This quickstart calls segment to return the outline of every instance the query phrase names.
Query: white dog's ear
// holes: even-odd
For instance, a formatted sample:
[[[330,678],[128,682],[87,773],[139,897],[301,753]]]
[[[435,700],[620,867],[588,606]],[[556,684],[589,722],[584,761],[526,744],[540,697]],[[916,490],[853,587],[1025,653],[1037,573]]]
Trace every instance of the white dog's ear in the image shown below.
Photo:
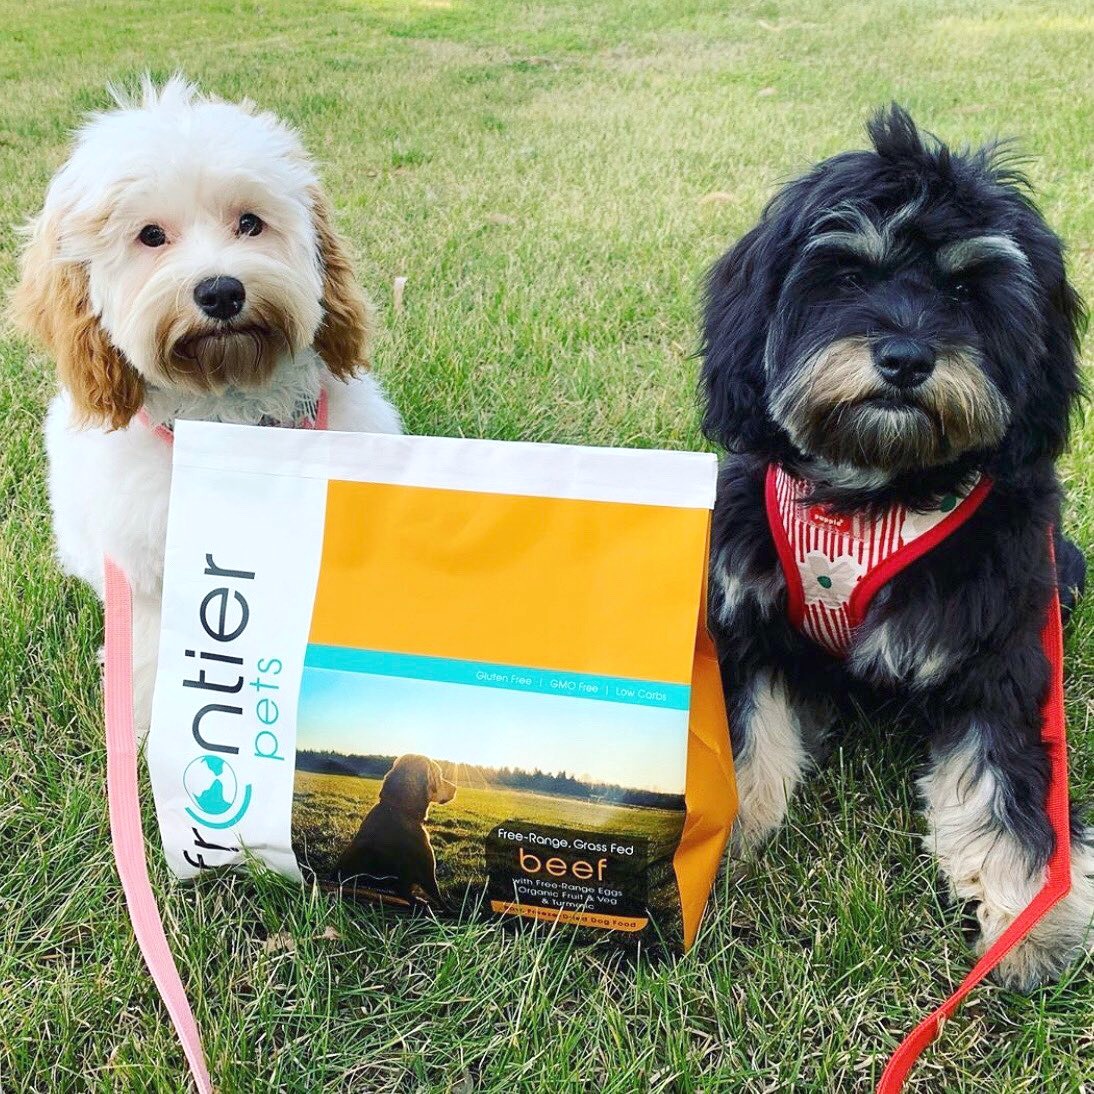
[[[369,348],[373,326],[372,308],[356,280],[347,245],[334,226],[332,209],[325,195],[316,188],[312,193],[312,208],[323,280],[322,303],[324,315],[314,339],[315,349],[333,375],[346,380],[358,371],[369,367]]]
[[[61,383],[69,390],[76,410],[82,419],[115,428],[124,427],[141,407],[144,397],[144,380],[115,347],[91,307],[87,272],[82,264],[58,257],[58,231],[55,219],[42,217],[33,225],[30,240],[22,255],[20,277],[12,299],[14,320],[19,327],[42,342],[55,358]]]

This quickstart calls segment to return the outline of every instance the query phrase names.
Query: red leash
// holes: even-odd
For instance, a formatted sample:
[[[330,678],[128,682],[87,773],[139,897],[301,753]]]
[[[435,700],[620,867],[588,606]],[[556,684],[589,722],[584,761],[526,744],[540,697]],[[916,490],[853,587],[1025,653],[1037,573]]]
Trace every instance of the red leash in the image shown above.
[[[835,656],[845,656],[855,627],[860,623],[874,594],[909,564],[925,554],[975,513],[991,489],[991,480],[984,475],[972,491],[929,528],[907,535],[903,527],[903,512],[898,506],[894,523],[892,512],[855,530],[800,504],[808,497],[808,486],[773,463],[766,469],[765,504],[769,526],[786,582],[790,620],[796,628]],[[1042,645],[1050,667],[1050,685],[1042,710],[1042,736],[1050,762],[1050,780],[1045,808],[1055,837],[1055,848],[1049,862],[1044,886],[984,954],[952,995],[906,1037],[890,1060],[877,1087],[878,1094],[897,1094],[919,1056],[962,1001],[1070,889],[1070,832],[1063,677],[1062,628],[1058,593],[1054,591],[1042,633]],[[830,563],[838,555],[856,555],[865,572],[857,574],[850,590],[842,588],[832,604],[814,595],[807,608],[801,566],[815,553]],[[1049,562],[1055,572],[1055,561],[1050,531]],[[826,589],[835,587],[830,576]]]
[[[1045,884],[1033,899],[983,955],[952,995],[907,1036],[890,1059],[876,1089],[878,1094],[898,1094],[916,1061],[964,999],[1070,890],[1070,816],[1067,771],[1066,730],[1063,685],[1063,647],[1059,594],[1054,592],[1042,637],[1043,648],[1051,668],[1049,691],[1042,709],[1042,736],[1050,761],[1050,780],[1045,807],[1057,842],[1048,864]]]

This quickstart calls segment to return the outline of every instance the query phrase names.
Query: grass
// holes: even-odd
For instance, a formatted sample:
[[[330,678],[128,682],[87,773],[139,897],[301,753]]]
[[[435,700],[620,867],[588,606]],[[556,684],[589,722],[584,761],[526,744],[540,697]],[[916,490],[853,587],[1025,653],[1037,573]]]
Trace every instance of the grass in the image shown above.
[[[861,143],[863,115],[894,96],[939,134],[974,141],[1001,133],[1021,136],[1046,214],[1071,245],[1071,273],[1087,297],[1094,295],[1090,6],[1077,0],[987,0],[836,4],[827,0],[612,0],[564,3],[439,0],[366,4],[325,0],[85,3],[0,0],[0,289],[13,282],[17,224],[34,211],[82,111],[106,104],[105,81],[180,67],[223,96],[249,95],[295,122],[314,151],[385,323],[376,363],[414,432],[684,448],[700,444],[693,398],[697,282],[705,265],[751,222],[778,180],[838,148]],[[221,1090],[867,1091],[903,1032],[938,1001],[971,965],[959,911],[947,906],[915,833],[914,748],[882,727],[858,727],[793,809],[792,822],[758,861],[723,876],[700,944],[682,961],[626,960],[607,946],[580,947],[560,932],[512,932],[490,924],[407,922],[265,878],[217,878],[187,889],[170,883],[151,841],[153,880],[166,898],[167,924]],[[39,424],[53,382],[48,362],[15,337],[0,340],[0,993],[0,1089],[180,1091],[183,1059],[131,938],[107,841],[96,653],[102,621],[94,598],[52,567]],[[1059,984],[1026,997],[981,988],[915,1073],[914,1092],[1094,1090],[1094,969],[1089,961]],[[1094,608],[1087,604],[1069,634],[1069,705],[1076,792],[1093,799]],[[1094,432],[1080,427],[1066,463],[1070,528],[1082,544],[1094,544]],[[390,314],[394,277],[408,277],[405,312]]]

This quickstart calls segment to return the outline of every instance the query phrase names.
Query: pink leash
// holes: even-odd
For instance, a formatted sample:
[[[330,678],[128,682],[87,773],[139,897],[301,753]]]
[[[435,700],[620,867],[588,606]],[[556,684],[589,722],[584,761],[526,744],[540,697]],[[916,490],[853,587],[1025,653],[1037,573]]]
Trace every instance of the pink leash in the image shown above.
[[[199,1094],[212,1094],[213,1089],[204,1057],[199,1032],[163,928],[162,918],[148,877],[138,792],[137,747],[133,708],[132,594],[128,579],[119,566],[108,557],[104,559],[105,597],[105,646],[104,697],[107,762],[107,785],[111,835],[118,872],[139,948],[166,1007],[184,1051]],[[325,430],[328,424],[328,400],[325,388],[320,390],[315,419],[304,423],[301,427]],[[173,432],[165,426],[154,424],[142,408],[139,420],[166,444],[173,444]]]
[[[206,1066],[197,1026],[164,932],[162,921],[147,871],[138,794],[137,746],[133,710],[132,654],[132,598],[129,582],[120,568],[109,558],[104,560],[105,582],[105,656],[104,689],[107,762],[107,783],[111,834],[116,862],[132,925],[142,954],[167,1009],[186,1056],[199,1094],[212,1094],[213,1089]]]

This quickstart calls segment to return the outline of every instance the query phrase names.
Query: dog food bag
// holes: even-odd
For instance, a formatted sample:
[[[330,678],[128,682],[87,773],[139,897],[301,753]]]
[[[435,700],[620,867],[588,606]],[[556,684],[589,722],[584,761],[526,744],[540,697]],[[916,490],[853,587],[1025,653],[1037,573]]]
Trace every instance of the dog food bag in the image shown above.
[[[347,434],[180,422],[176,433],[158,668],[148,759],[166,857],[181,878],[253,858],[286,875],[393,907],[451,911],[472,903],[493,915],[576,924],[634,938],[655,936],[688,945],[693,941],[734,813],[735,791],[718,666],[704,623],[708,540],[717,469],[713,455],[400,436]]]

